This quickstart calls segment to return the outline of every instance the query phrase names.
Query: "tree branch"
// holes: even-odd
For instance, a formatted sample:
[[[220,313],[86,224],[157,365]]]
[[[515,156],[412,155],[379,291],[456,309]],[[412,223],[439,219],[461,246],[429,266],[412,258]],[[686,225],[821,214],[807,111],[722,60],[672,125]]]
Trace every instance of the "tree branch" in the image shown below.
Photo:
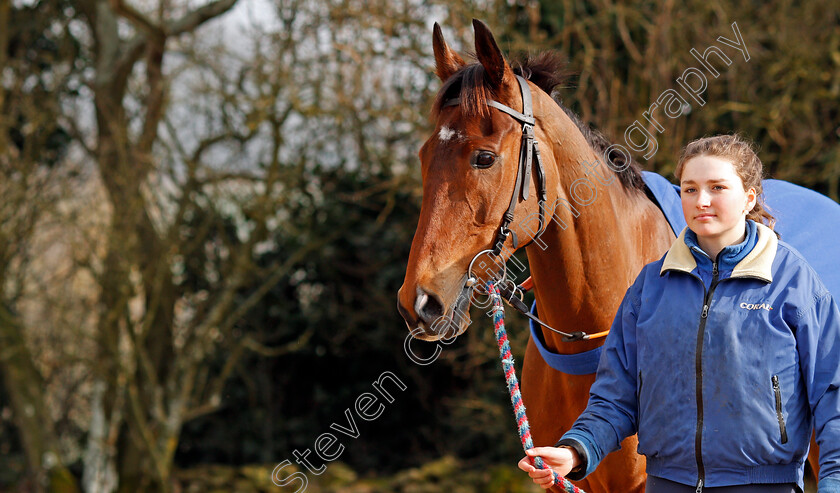
[[[297,351],[307,344],[314,332],[310,325],[297,339],[277,347],[270,347],[266,346],[249,336],[246,336],[241,343],[244,347],[264,357],[269,358],[277,357]]]
[[[193,31],[202,24],[226,12],[234,6],[237,0],[217,0],[188,13],[181,18],[167,24],[165,28],[165,32],[167,36],[176,36],[184,33]]]
[[[135,64],[143,54],[147,38],[145,35],[137,34],[127,42],[121,54],[116,62],[115,70],[112,72],[117,75],[111,79],[113,80],[126,81]]]
[[[163,36],[164,33],[162,28],[132,6],[126,4],[124,0],[109,0],[110,5],[115,13],[127,19],[141,30],[146,32],[154,37]]]

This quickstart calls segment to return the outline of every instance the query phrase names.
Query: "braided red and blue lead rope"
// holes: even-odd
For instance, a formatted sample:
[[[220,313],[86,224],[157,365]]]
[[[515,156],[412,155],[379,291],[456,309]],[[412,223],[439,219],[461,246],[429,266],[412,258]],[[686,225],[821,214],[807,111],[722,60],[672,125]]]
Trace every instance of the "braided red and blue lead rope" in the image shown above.
[[[501,360],[507,386],[509,390],[520,438],[524,449],[528,450],[534,447],[526,414],[526,409],[521,396],[518,380],[515,373],[514,362],[504,324],[504,308],[501,295],[492,281],[487,283],[487,290],[493,300],[494,333],[499,347]],[[555,485],[560,485],[566,493],[586,493],[571,483],[565,478],[552,470]],[[541,457],[535,456],[532,460],[533,465],[540,469],[548,469]]]

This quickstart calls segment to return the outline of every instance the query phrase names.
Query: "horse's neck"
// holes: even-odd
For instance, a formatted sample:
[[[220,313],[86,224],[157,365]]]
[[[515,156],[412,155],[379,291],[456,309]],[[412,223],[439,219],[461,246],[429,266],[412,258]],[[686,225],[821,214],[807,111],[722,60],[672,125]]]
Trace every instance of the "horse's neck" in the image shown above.
[[[640,190],[627,190],[610,170],[600,169],[604,176],[615,178],[607,186],[594,179],[589,180],[599,192],[594,201],[586,206],[578,205],[569,195],[568,188],[575,178],[571,176],[560,177],[564,190],[558,190],[559,196],[567,199],[578,211],[577,218],[561,206],[556,209],[557,216],[565,222],[565,229],[557,218],[550,220],[542,238],[543,244],[532,244],[527,249],[539,317],[550,325],[565,332],[580,331],[594,333],[609,329],[617,309],[628,287],[645,264],[658,258],[670,245],[674,237],[662,213]],[[603,339],[567,343],[556,333],[543,329],[544,338],[549,349],[562,354],[578,353],[602,345]],[[570,162],[583,162],[575,159],[596,158],[590,151],[588,157],[585,152],[578,156],[565,158]],[[546,214],[553,213],[550,206]],[[570,167],[558,165],[558,169]]]

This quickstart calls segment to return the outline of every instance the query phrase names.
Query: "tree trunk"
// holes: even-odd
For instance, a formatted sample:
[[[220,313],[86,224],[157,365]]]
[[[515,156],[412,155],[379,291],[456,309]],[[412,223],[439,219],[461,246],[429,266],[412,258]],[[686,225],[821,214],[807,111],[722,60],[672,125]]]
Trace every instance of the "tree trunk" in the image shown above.
[[[70,493],[79,491],[76,481],[61,461],[52,425],[52,420],[43,397],[44,382],[42,376],[34,365],[32,356],[27,348],[23,335],[23,326],[17,316],[2,303],[0,304],[0,365],[6,389],[10,396],[15,423],[22,442],[35,491],[41,492],[47,489],[53,492]]]

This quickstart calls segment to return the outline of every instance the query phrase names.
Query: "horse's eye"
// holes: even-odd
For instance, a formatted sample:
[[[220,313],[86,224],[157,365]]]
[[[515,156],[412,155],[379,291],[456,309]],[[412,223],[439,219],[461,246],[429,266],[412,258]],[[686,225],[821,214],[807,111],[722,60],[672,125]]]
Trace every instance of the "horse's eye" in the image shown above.
[[[483,169],[491,167],[495,163],[498,158],[496,154],[490,151],[476,151],[473,155],[471,159],[471,165],[476,168]]]

